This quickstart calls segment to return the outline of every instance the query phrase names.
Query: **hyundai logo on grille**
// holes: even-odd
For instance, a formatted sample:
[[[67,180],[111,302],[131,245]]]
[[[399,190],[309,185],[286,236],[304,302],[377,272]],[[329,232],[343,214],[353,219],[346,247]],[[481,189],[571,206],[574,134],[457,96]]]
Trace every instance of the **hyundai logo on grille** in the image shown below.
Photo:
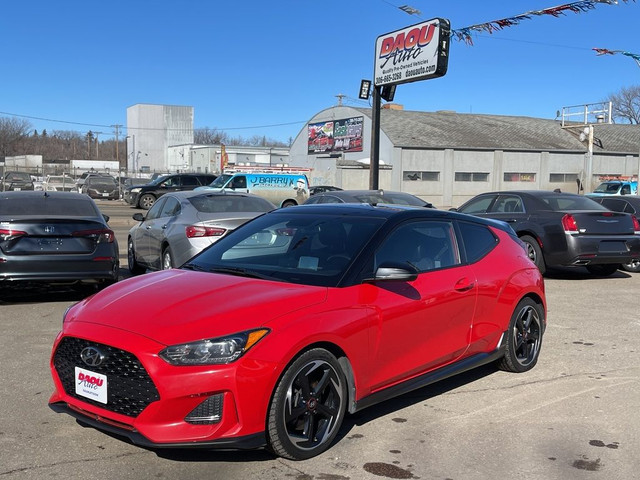
[[[55,231],[55,227],[53,226],[45,226],[44,229],[45,233],[53,233]]]
[[[104,361],[105,355],[101,351],[94,347],[86,347],[81,351],[80,356],[82,360],[86,365],[91,366],[99,366]]]

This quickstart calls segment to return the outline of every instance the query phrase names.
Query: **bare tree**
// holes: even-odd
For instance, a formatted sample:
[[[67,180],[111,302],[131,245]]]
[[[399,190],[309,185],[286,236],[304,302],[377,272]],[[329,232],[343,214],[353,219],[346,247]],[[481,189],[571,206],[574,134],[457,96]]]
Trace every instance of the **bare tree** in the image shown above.
[[[5,156],[20,155],[26,153],[22,150],[26,147],[26,142],[33,127],[29,121],[23,119],[13,118],[8,118],[0,117],[0,155]]]
[[[640,124],[640,86],[632,86],[630,87],[624,87],[617,93],[610,95],[608,100],[612,102],[613,108],[613,114],[614,119],[621,120],[621,123]]]

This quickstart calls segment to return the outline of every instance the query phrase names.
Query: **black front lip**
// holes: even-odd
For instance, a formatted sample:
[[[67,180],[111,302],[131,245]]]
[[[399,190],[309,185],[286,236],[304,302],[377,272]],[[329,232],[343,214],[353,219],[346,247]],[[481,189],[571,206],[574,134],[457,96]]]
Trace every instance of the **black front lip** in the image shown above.
[[[49,404],[49,407],[57,413],[65,413],[70,415],[76,419],[79,423],[128,439],[134,444],[146,448],[156,449],[179,448],[195,448],[229,450],[253,450],[266,446],[266,437],[264,432],[238,437],[218,439],[213,441],[201,442],[161,443],[157,443],[150,440],[134,429],[120,427],[112,423],[107,423],[107,419],[100,420],[100,416],[88,413],[84,414],[71,407],[67,402],[56,402]]]

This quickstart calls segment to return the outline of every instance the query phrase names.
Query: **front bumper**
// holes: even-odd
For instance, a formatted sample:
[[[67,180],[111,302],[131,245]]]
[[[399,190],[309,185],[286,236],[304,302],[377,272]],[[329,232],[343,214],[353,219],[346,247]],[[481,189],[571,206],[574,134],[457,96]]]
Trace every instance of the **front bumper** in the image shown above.
[[[201,446],[224,448],[256,448],[265,444],[265,421],[273,385],[277,379],[276,369],[274,365],[240,359],[232,364],[215,366],[181,367],[169,365],[157,355],[165,346],[140,335],[105,326],[74,321],[65,325],[64,332],[56,339],[50,364],[55,389],[49,401],[52,410],[70,414],[82,423],[129,438],[135,444],[154,447]],[[120,399],[125,393],[109,390],[106,405],[77,395],[65,374],[56,353],[65,338],[79,339],[93,345],[103,345],[126,352],[137,359],[150,378],[157,396],[153,392],[141,406],[141,411],[120,408]],[[73,370],[75,366],[106,376],[106,384],[118,390],[117,368],[110,370],[107,365],[103,370],[85,365],[79,355],[66,368]],[[215,396],[222,400],[217,414],[202,422],[193,421],[194,413],[202,411],[202,406]],[[127,401],[139,405],[137,395],[126,392],[130,397]],[[100,339],[100,344],[83,339]]]

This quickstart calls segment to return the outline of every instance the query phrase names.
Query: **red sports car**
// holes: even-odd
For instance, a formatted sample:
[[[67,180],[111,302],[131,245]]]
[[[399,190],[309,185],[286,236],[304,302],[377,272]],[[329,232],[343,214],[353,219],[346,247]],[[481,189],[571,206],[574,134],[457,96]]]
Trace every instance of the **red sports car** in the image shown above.
[[[55,390],[49,401],[52,409],[72,415],[82,423],[130,438],[134,443],[148,447],[200,446],[243,449],[267,446],[277,454],[290,459],[306,459],[325,451],[335,439],[345,415],[491,361],[507,371],[525,372],[537,363],[546,324],[546,310],[543,278],[510,227],[505,223],[434,209],[346,204],[301,206],[276,210],[249,221],[178,268],[124,280],[69,308],[53,348],[51,366]]]

